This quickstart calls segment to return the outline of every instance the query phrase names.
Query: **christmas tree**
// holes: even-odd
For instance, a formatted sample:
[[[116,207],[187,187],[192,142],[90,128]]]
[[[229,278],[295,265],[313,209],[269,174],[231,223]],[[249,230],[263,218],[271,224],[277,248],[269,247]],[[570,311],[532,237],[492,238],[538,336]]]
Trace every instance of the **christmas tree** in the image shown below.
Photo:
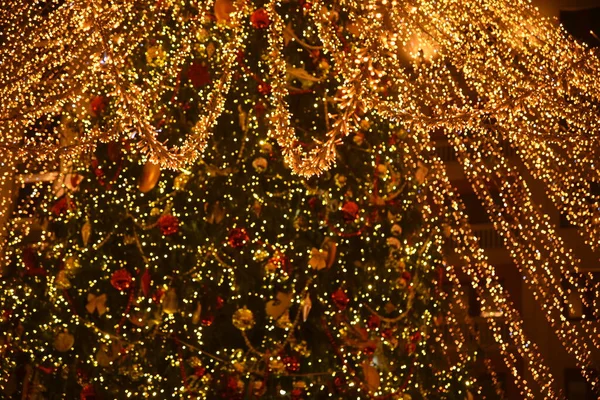
[[[12,56],[32,71],[42,57],[45,68],[23,80],[23,86],[5,87],[4,97],[22,99],[24,90],[31,90],[32,110],[3,142],[19,156],[31,151],[62,156],[47,163],[61,170],[52,190],[34,189],[29,203],[15,214],[33,214],[43,227],[41,240],[34,240],[16,224],[9,238],[1,280],[1,387],[6,395],[28,398],[397,398],[456,399],[503,396],[492,366],[471,332],[456,322],[466,306],[460,301],[459,267],[451,263],[458,255],[484,306],[499,311],[501,318],[490,323],[504,360],[523,396],[556,397],[554,381],[536,348],[524,335],[520,318],[474,240],[461,206],[433,149],[431,132],[444,128],[474,186],[520,264],[536,259],[543,273],[524,271],[561,339],[583,368],[594,366],[590,351],[598,342],[595,325],[574,326],[560,319],[562,291],[547,265],[557,260],[560,271],[576,263],[541,217],[512,211],[530,209],[528,188],[504,160],[506,146],[515,146],[532,173],[549,183],[549,193],[593,239],[599,230],[589,223],[598,210],[578,206],[587,193],[580,184],[594,174],[593,135],[583,135],[575,142],[571,133],[598,125],[595,110],[584,107],[595,101],[597,83],[590,73],[598,60],[531,15],[531,9],[517,1],[523,12],[502,14],[512,3],[472,7],[446,2],[367,3],[341,2],[328,8],[319,2],[218,2],[161,1],[149,4],[31,2],[19,14],[1,13],[1,23],[33,15],[48,25],[49,57],[40,56],[38,46],[24,45]],[[519,358],[533,371],[533,386],[518,369]],[[482,26],[441,17],[468,14]],[[500,209],[493,188],[509,206]],[[586,378],[594,384],[598,377],[586,368]],[[41,167],[19,166],[24,173]],[[531,73],[544,69],[547,79]],[[10,113],[20,102],[5,105]],[[559,125],[553,138],[546,134]]]

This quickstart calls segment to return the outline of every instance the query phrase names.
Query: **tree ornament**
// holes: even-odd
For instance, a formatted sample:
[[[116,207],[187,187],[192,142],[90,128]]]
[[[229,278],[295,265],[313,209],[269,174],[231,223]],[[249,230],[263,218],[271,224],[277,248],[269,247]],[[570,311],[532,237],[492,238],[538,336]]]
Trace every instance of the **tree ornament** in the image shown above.
[[[255,200],[253,203],[252,208],[253,213],[258,217],[259,217],[262,211],[262,204],[259,200]]]
[[[219,201],[217,201],[211,206],[207,203],[204,208],[206,212],[209,208],[211,210],[209,211],[206,219],[209,224],[219,224],[224,218],[226,214],[225,209],[221,205]]]
[[[97,296],[91,293],[88,293],[87,300],[86,310],[92,315],[96,310],[99,316],[101,316],[106,312],[106,308],[105,304],[107,299],[107,294],[102,294]]]
[[[189,181],[191,176],[191,174],[184,172],[182,172],[175,178],[173,184],[173,188],[180,191],[185,189],[185,187]]]
[[[375,352],[376,348],[376,346],[371,343],[367,344],[362,350],[363,353],[368,357],[372,357]]]
[[[66,330],[58,333],[54,338],[53,345],[56,350],[60,352],[66,352],[70,350],[73,346],[75,341],[74,336]]]
[[[399,249],[401,246],[401,242],[395,237],[391,237],[387,238],[387,245],[395,249]]]
[[[415,180],[416,180],[418,184],[422,185],[425,181],[427,177],[429,169],[422,163],[419,160],[417,169],[415,173]]]
[[[338,308],[341,311],[345,310],[350,301],[350,300],[344,291],[340,288],[339,288],[333,293],[332,293],[331,297],[334,303]]]
[[[353,137],[353,141],[356,145],[361,146],[363,145],[365,141],[365,137],[364,133],[360,132],[357,132]]]
[[[331,267],[334,263],[337,250],[337,244],[330,238],[326,238],[321,246],[321,250],[314,248],[311,251],[311,256],[309,260],[309,266],[314,269],[319,270]]]
[[[188,78],[191,82],[195,89],[199,89],[205,86],[211,82],[210,72],[207,66],[202,62],[198,61],[194,61],[190,66],[187,73]]]
[[[178,310],[178,298],[176,290],[174,287],[168,289],[164,296],[162,300],[162,309],[164,313],[169,314],[175,314]]]
[[[271,300],[266,303],[266,314],[275,319],[276,319],[283,315],[285,311],[289,308],[291,304],[291,300],[293,297],[293,293],[278,292],[275,299]]]
[[[90,111],[93,116],[97,117],[101,115],[105,110],[107,105],[107,100],[105,97],[101,96],[95,96],[91,99],[90,104]]]
[[[321,249],[327,253],[326,265],[328,269],[329,268],[333,265],[337,252],[337,244],[332,238],[326,237],[321,245]]]
[[[254,396],[258,397],[262,397],[266,392],[267,387],[266,386],[264,382],[265,381],[258,379],[260,380],[255,380],[252,384],[252,391]]]
[[[287,356],[283,358],[283,362],[288,373],[297,373],[300,369],[300,363],[298,359],[294,356]]]
[[[55,202],[53,206],[51,207],[51,211],[54,215],[59,216],[64,214],[69,210],[72,208],[72,204],[66,195],[65,195]]]
[[[23,264],[25,268],[25,274],[28,276],[43,276],[47,275],[46,270],[40,266],[36,252],[33,248],[28,247],[23,250],[21,257]]]
[[[160,229],[163,235],[168,236],[177,233],[179,229],[179,222],[178,218],[170,214],[165,214],[160,217],[157,221],[157,225]]]
[[[277,319],[275,325],[279,328],[287,330],[292,328],[293,324],[290,319],[289,310],[287,310],[278,318]]]
[[[214,12],[216,19],[217,23],[226,23],[230,21],[231,15],[235,10],[232,0],[216,0],[214,6]]]
[[[57,288],[61,290],[65,290],[71,288],[71,283],[69,279],[69,275],[67,271],[66,270],[62,270],[60,271],[59,271],[55,279],[54,283]]]
[[[118,359],[120,355],[123,348],[122,343],[118,340],[113,340],[108,344],[101,344],[96,355],[96,360],[98,364],[102,367],[110,367],[111,363]]]
[[[371,365],[369,361],[365,360],[362,365],[363,373],[364,378],[367,390],[371,393],[375,392],[379,389],[380,383],[380,378],[379,373],[375,367]]]
[[[273,373],[277,374],[281,374],[285,371],[286,367],[285,364],[281,358],[277,357],[278,358],[272,358],[269,363],[269,369],[274,372]]]
[[[151,162],[152,161],[147,161],[144,166],[138,184],[138,189],[143,193],[147,193],[155,187],[159,180],[161,172],[160,166]]]
[[[215,319],[215,317],[213,313],[209,310],[202,314],[201,323],[204,326],[211,326],[213,323]]]
[[[309,357],[311,353],[311,352],[308,348],[307,342],[303,340],[302,341],[294,343],[292,346],[293,351],[299,354],[300,356],[305,357]]]
[[[110,281],[112,286],[117,290],[124,291],[130,288],[132,281],[132,275],[125,269],[120,269],[116,271],[111,275],[111,279]]]
[[[257,157],[257,158],[253,160],[252,165],[256,172],[261,173],[265,171],[268,165],[268,161],[263,157]]]
[[[141,274],[140,283],[143,295],[147,297],[150,295],[150,288],[152,280],[149,270],[146,267],[142,275]]]
[[[340,187],[338,188],[342,188],[346,185],[347,181],[347,177],[344,175],[339,174],[335,174],[334,179],[336,186]]]
[[[69,256],[65,258],[64,263],[64,270],[71,275],[73,275],[79,271],[81,267],[80,259],[76,256]]]
[[[234,248],[239,248],[244,246],[248,242],[249,238],[248,234],[244,228],[234,228],[229,231],[228,240],[229,245]]]
[[[314,247],[311,251],[311,255],[308,263],[310,267],[316,270],[321,270],[327,268],[327,252],[323,250],[320,250]]]
[[[80,393],[80,400],[96,400],[96,395],[94,387],[92,384],[86,384],[82,389]]]
[[[400,236],[402,233],[402,229],[400,225],[396,224],[395,224],[391,227],[391,231],[392,235],[396,236]]]
[[[233,314],[232,319],[233,324],[238,330],[244,331],[250,329],[255,325],[255,321],[254,316],[251,310],[250,311],[245,305],[243,308],[239,309]]]
[[[406,271],[402,272],[401,277],[397,279],[396,286],[400,289],[406,289],[408,286],[411,280],[411,276],[410,272]]]
[[[381,323],[381,319],[376,315],[370,315],[367,320],[367,325],[369,328],[370,329],[378,329]]]
[[[305,323],[307,319],[309,314],[312,307],[312,301],[309,293],[307,293],[305,297],[302,301],[302,314],[303,320]]]
[[[202,306],[200,302],[198,302],[195,310],[194,311],[192,315],[192,319],[191,320],[194,325],[196,325],[200,323],[201,314],[202,310]]]
[[[357,203],[356,203],[352,201],[346,201],[342,207],[341,212],[342,210],[343,217],[346,222],[352,222],[356,220],[358,216],[360,209]]]
[[[259,93],[264,96],[266,96],[270,94],[272,89],[270,85],[269,84],[265,82],[260,82],[257,88]]]
[[[259,8],[253,12],[250,19],[252,24],[254,28],[258,29],[262,29],[267,28],[270,24],[271,22],[269,16],[267,12],[264,8]]]

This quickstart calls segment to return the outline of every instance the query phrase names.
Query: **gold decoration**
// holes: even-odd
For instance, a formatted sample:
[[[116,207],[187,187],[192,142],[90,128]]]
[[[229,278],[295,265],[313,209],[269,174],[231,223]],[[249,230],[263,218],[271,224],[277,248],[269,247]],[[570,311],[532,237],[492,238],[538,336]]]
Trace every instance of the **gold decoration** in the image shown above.
[[[257,158],[253,160],[252,165],[256,172],[261,173],[265,171],[268,165],[268,162],[266,158],[262,157],[257,157]]]
[[[106,308],[105,304],[107,299],[107,294],[102,294],[97,296],[91,293],[89,293],[87,297],[88,302],[86,306],[86,310],[92,315],[96,310],[99,316],[101,316],[106,312]]]
[[[73,346],[75,342],[75,338],[72,334],[65,330],[57,334],[54,339],[53,345],[56,350],[60,352],[66,352],[70,350]]]
[[[182,172],[174,179],[173,186],[175,190],[184,190],[191,176],[191,174],[184,172]]]
[[[196,325],[200,322],[201,318],[202,306],[200,302],[198,302],[196,308],[193,313],[192,315],[192,319],[191,319],[193,324]]]
[[[206,218],[207,218],[207,222],[210,224],[218,224],[224,219],[225,215],[225,210],[220,204],[220,202],[216,201],[212,206],[206,205],[205,208],[210,208],[210,211]]]
[[[285,365],[283,361],[279,358],[272,358],[269,363],[269,369],[272,371],[276,374],[280,374],[284,372],[285,370]]]
[[[365,385],[367,389],[370,393],[376,392],[379,388],[380,384],[380,378],[379,373],[376,368],[371,365],[370,366],[370,362],[365,360],[362,365],[363,373],[365,381]]]
[[[61,290],[69,289],[71,287],[71,283],[69,279],[69,275],[67,271],[66,270],[62,270],[60,271],[59,271],[56,277],[54,282],[57,288]]]
[[[309,293],[307,293],[301,304],[302,308],[302,314],[303,320],[305,323],[307,319],[309,314],[312,307],[312,301]]]
[[[119,340],[113,340],[108,344],[101,344],[96,354],[96,360],[98,364],[102,367],[107,367],[111,365],[116,359],[118,359],[121,353],[122,345]]]
[[[275,325],[280,328],[285,329],[291,329],[293,325],[290,319],[289,312],[289,310],[286,310],[276,321]]]
[[[177,293],[175,288],[169,288],[167,292],[166,292],[162,301],[162,309],[164,313],[169,314],[175,314],[178,310],[179,305],[178,302],[178,298]]]
[[[306,341],[302,340],[304,341],[297,342],[292,345],[293,350],[299,354],[303,357],[309,357],[311,353],[311,352],[308,348]]]
[[[81,231],[81,235],[84,247],[88,245],[92,230],[92,225],[90,221],[86,219],[86,221],[82,227]]]
[[[286,310],[290,307],[293,295],[292,293],[278,292],[275,299],[271,300],[266,303],[266,314],[275,319],[276,319],[283,315]]]
[[[255,323],[254,316],[251,310],[250,310],[244,306],[243,308],[239,309],[233,314],[232,319],[233,324],[238,330],[244,331],[252,328]]]
[[[138,184],[138,189],[143,193],[149,192],[151,190],[155,187],[159,180],[161,172],[160,166],[150,161],[147,161],[143,168]]]
[[[311,256],[308,263],[310,267],[317,270],[321,270],[327,267],[327,252],[314,248],[311,251]]]
[[[216,0],[214,6],[214,12],[216,19],[217,23],[225,23],[230,22],[231,18],[230,14],[234,12],[235,10],[232,0]]]
[[[69,256],[65,258],[64,265],[64,269],[68,274],[73,275],[81,268],[81,265],[78,257],[74,256]]]
[[[330,268],[334,263],[337,250],[337,245],[331,238],[326,238],[323,243],[320,250],[315,248],[311,249],[311,256],[309,260],[309,266],[314,269],[321,270],[326,268]]]
[[[415,178],[417,182],[418,183],[422,185],[425,181],[427,177],[429,171],[427,167],[421,162],[419,162],[418,165],[417,169],[415,173]]]

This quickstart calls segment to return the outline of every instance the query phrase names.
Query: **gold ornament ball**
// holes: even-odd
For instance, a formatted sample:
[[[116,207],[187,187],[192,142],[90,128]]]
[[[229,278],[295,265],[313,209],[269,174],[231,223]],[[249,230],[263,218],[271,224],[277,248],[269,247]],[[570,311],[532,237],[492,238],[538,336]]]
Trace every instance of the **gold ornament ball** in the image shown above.
[[[255,323],[254,316],[251,310],[244,307],[239,309],[233,314],[232,321],[234,326],[238,329],[242,331],[250,329],[254,326]]]
[[[64,331],[57,334],[54,339],[53,345],[55,349],[60,352],[66,352],[70,350],[73,346],[75,341],[73,335],[67,331]]]

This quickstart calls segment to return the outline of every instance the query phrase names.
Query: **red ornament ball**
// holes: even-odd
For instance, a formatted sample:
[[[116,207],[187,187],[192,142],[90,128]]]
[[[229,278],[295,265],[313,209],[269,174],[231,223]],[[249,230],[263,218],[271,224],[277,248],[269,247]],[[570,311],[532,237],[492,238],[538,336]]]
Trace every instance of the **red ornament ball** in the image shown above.
[[[268,83],[264,82],[261,82],[258,86],[258,92],[262,95],[269,95],[271,92],[271,87]]]
[[[167,236],[178,232],[179,226],[179,222],[178,218],[172,215],[168,214],[167,215],[163,215],[158,219],[157,224],[161,231],[163,235]]]
[[[234,228],[230,230],[228,237],[228,242],[231,247],[235,248],[239,248],[245,245],[249,239],[249,236],[244,228]]]
[[[212,313],[209,312],[202,316],[201,321],[202,325],[205,326],[211,326],[214,321],[215,317]]]
[[[94,400],[96,397],[95,391],[93,385],[89,384],[88,384],[83,387],[81,392],[80,393],[80,400]]]
[[[378,329],[381,323],[381,319],[376,315],[371,315],[367,320],[367,325],[369,328],[370,329]]]
[[[210,72],[207,66],[200,62],[194,61],[189,68],[187,74],[188,78],[192,84],[196,88],[200,88],[210,83],[211,79]]]
[[[122,291],[129,289],[131,287],[132,279],[132,275],[125,269],[121,269],[114,272],[113,273],[110,281],[112,286],[116,289]]]
[[[342,311],[345,310],[350,300],[344,291],[340,288],[339,288],[333,293],[332,293],[331,297],[334,303],[338,308],[338,309]]]
[[[61,215],[67,212],[67,210],[71,209],[71,203],[68,199],[67,197],[63,197],[54,203],[54,204],[51,209],[51,212],[55,215]]]
[[[346,201],[342,207],[342,212],[344,220],[348,222],[352,222],[356,220],[358,216],[360,208],[359,208],[358,204],[352,201]]]
[[[269,16],[267,12],[264,8],[260,8],[260,9],[255,10],[251,16],[251,22],[254,28],[259,29],[263,29],[269,26],[271,22]]]
[[[371,357],[374,353],[376,349],[374,345],[368,345],[363,348],[363,352],[367,357]]]
[[[283,358],[283,362],[288,373],[294,373],[298,372],[300,368],[300,364],[298,360],[295,356],[288,356]]]
[[[393,335],[393,331],[392,330],[388,328],[389,329],[384,329],[381,333],[382,337],[387,340],[391,339]]]
[[[91,100],[90,104],[90,108],[93,115],[98,116],[103,113],[106,107],[107,103],[106,99],[102,96],[96,96]]]

